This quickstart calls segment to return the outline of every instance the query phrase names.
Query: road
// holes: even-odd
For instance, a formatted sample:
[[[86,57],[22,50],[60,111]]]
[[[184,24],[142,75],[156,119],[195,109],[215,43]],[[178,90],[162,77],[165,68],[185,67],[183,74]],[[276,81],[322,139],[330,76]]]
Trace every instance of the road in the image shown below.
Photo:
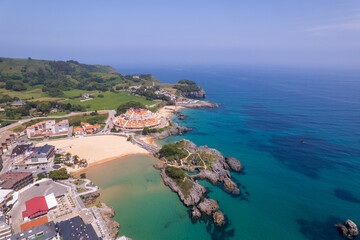
[[[0,133],[8,130],[24,123],[28,122],[32,120],[41,119],[52,118],[56,119],[57,118],[64,118],[77,115],[88,114],[92,113],[94,111],[91,111],[87,112],[72,112],[66,115],[58,116],[51,116],[41,117],[37,117],[26,119],[24,119],[20,120],[16,123],[11,124],[2,128],[0,128]],[[100,110],[102,111],[98,111],[98,113],[110,113],[108,114],[112,116],[111,120],[113,118],[116,112],[113,110]],[[109,121],[109,118],[108,119]]]

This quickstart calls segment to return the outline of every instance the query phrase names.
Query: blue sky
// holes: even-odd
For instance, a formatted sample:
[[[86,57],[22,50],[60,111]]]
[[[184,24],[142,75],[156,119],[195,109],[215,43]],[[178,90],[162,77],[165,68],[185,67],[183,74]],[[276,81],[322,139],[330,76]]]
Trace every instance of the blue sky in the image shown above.
[[[256,1],[246,0],[241,1],[219,0],[167,1],[163,0],[143,1],[132,0],[102,1],[83,0],[69,1],[64,0],[58,1],[39,0],[35,1],[21,0],[0,0],[0,57],[30,57],[40,59],[68,60],[72,59],[87,63],[134,66],[139,65],[185,65],[189,64],[214,65],[256,64],[302,66],[343,66],[352,67],[360,65],[360,0],[302,0],[296,1],[274,0],[270,1],[260,0]]]

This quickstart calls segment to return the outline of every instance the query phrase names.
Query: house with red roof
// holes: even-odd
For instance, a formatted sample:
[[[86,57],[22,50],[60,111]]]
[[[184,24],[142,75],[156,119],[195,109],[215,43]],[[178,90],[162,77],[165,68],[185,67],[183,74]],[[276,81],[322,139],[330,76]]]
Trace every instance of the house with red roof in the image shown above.
[[[100,131],[101,127],[100,125],[92,125],[88,123],[81,122],[81,125],[83,129],[86,134],[90,134]]]

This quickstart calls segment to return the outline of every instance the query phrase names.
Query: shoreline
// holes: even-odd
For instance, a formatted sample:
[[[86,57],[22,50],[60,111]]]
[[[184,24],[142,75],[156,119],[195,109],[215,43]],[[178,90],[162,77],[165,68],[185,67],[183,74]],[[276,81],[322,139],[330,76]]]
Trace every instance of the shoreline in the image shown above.
[[[133,153],[122,155],[111,157],[103,159],[100,160],[89,164],[86,167],[78,168],[75,169],[70,167],[66,167],[66,169],[72,173],[78,174],[79,172],[84,171],[91,167],[93,167],[97,165],[104,164],[104,163],[116,160],[120,160],[123,158],[131,156],[136,156],[134,155],[141,156],[153,156],[153,154],[149,153]]]
[[[67,139],[63,140],[59,140],[48,142],[44,142],[36,144],[36,146],[40,146],[50,143],[48,144],[54,145],[56,149],[62,149],[66,152],[70,152],[72,156],[79,155],[79,160],[84,159],[87,161],[87,167],[80,168],[76,168],[66,167],[70,172],[76,172],[85,169],[90,166],[96,165],[123,157],[133,155],[147,155],[151,154],[149,151],[131,142],[127,141],[126,137],[122,136],[110,135],[96,135],[87,137]],[[108,146],[105,148],[100,146]]]
[[[155,112],[161,117],[167,118],[168,119],[172,117],[173,117],[174,113],[179,110],[187,108],[184,106],[174,105],[172,106],[165,106],[157,110],[159,111]]]

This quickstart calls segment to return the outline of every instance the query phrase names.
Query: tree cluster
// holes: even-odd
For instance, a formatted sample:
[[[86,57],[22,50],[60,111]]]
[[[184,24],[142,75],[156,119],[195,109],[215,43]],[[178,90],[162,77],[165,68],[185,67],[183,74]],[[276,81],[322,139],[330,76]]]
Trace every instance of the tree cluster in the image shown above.
[[[145,107],[142,103],[134,101],[131,101],[124,103],[120,105],[117,109],[117,114],[121,114],[127,112],[125,111],[129,109],[130,108],[138,109],[141,108],[145,108]]]
[[[64,168],[60,168],[62,169],[50,171],[49,176],[51,179],[55,180],[62,179],[66,179],[70,178],[70,174],[68,174],[67,170]]]
[[[146,97],[147,100],[155,100],[157,99],[165,101],[169,101],[171,100],[170,97],[167,96],[163,94],[157,94],[155,93],[155,89],[151,88],[141,87],[135,91],[135,94]]]

